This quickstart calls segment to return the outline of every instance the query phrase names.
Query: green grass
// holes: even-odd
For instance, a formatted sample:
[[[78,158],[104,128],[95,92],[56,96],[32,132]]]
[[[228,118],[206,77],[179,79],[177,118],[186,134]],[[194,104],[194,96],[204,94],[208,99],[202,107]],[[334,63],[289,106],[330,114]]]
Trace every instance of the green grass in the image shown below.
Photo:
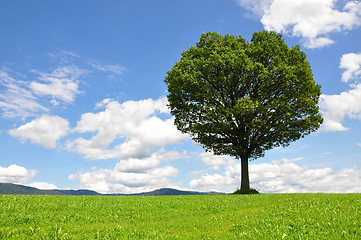
[[[48,196],[0,195],[0,239],[361,239],[361,194],[259,194],[255,195],[217,195],[195,196],[120,197],[102,196]]]

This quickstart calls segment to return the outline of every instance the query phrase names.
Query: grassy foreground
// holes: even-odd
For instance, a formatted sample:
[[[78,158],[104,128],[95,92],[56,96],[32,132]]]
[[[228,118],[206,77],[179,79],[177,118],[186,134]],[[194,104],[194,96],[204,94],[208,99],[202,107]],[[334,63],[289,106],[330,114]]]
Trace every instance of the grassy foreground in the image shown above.
[[[14,195],[0,195],[0,239],[361,239],[361,194],[260,194],[258,195],[218,195],[196,196],[121,197],[101,196],[36,196]]]

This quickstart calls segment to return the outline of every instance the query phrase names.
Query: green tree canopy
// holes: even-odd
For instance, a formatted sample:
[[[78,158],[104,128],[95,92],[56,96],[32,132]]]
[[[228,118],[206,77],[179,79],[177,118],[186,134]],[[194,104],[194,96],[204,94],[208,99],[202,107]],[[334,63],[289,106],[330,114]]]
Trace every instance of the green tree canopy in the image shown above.
[[[286,45],[281,34],[264,31],[254,33],[250,43],[240,36],[227,35],[223,36],[217,33],[207,33],[202,35],[198,43],[182,53],[181,58],[166,75],[165,81],[168,86],[168,99],[171,112],[175,117],[175,124],[180,131],[190,134],[194,141],[202,144],[206,150],[212,151],[218,155],[229,155],[241,160],[242,168],[242,178],[241,191],[249,192],[248,161],[264,156],[266,150],[281,146],[286,146],[290,143],[314,131],[319,127],[323,120],[319,112],[318,101],[321,93],[319,85],[315,83],[310,66],[306,59],[306,54],[302,52],[298,46],[290,48]]]

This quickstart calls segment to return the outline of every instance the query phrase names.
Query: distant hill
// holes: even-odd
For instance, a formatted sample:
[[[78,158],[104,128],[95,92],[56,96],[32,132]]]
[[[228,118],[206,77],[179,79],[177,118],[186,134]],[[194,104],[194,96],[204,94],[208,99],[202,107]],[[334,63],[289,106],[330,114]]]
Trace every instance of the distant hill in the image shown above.
[[[88,195],[95,196],[100,195],[107,196],[161,196],[184,195],[204,195],[219,194],[223,193],[209,192],[185,191],[178,190],[169,188],[164,188],[148,192],[133,194],[101,194],[97,192],[89,190],[62,190],[58,189],[50,190],[43,190],[32,187],[21,185],[9,183],[0,183],[0,194],[5,194],[36,195]]]
[[[132,194],[130,195],[147,196],[165,196],[182,195],[208,195],[217,194],[221,194],[223,193],[209,192],[205,192],[189,191],[185,191],[168,188],[161,188],[163,189],[154,190],[154,191],[136,194]]]
[[[32,187],[15,184],[7,183],[0,183],[0,194],[13,194],[34,195],[101,195],[101,194],[94,191],[88,190],[61,190],[57,189],[51,190],[43,190]]]

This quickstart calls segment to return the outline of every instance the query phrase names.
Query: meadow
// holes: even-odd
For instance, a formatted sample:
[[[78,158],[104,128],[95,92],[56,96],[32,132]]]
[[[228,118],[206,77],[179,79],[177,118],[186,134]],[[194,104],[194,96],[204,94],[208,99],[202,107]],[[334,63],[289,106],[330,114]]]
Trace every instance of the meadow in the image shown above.
[[[0,239],[361,239],[361,194],[260,194],[256,195],[214,195],[192,196],[78,196],[0,195]]]

